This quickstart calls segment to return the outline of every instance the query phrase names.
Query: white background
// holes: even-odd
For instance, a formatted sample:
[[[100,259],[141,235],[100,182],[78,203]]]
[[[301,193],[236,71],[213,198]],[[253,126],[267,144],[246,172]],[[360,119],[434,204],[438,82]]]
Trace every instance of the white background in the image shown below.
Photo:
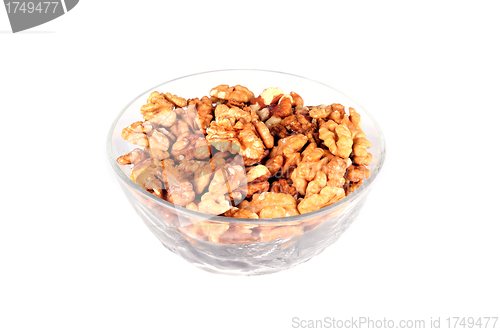
[[[292,318],[320,320],[325,318],[422,319],[441,317],[441,328],[448,316],[500,316],[499,255],[500,250],[498,121],[500,84],[499,1],[247,1],[86,1],[82,1],[67,15],[22,33],[12,35],[5,10],[0,7],[0,83],[1,137],[0,310],[0,331],[189,331],[201,330],[236,331],[292,331]],[[130,207],[114,176],[105,155],[105,138],[113,119],[129,101],[152,86],[188,74],[226,68],[259,68],[298,74],[329,84],[357,100],[376,117],[387,138],[387,160],[360,215],[340,240],[311,261],[281,273],[258,277],[235,277],[216,275],[199,270],[165,249]]]

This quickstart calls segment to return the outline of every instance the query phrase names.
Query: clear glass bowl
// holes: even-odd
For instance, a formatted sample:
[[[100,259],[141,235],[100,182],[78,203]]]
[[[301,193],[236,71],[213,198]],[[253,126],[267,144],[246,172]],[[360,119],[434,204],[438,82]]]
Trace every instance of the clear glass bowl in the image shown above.
[[[112,125],[107,140],[107,154],[121,186],[129,201],[148,227],[164,245],[168,249],[198,267],[211,272],[238,275],[257,275],[277,272],[307,261],[335,242],[356,218],[366,199],[372,185],[383,164],[385,157],[385,140],[380,128],[373,118],[364,108],[342,93],[324,84],[303,77],[279,72],[259,70],[221,70],[201,73],[178,78],[159,85],[138,96],[121,111]],[[369,151],[373,156],[372,163],[369,167],[371,174],[358,189],[345,198],[330,206],[307,214],[275,219],[248,219],[230,218],[199,213],[174,205],[151,194],[140,187],[130,179],[130,167],[119,165],[115,159],[137,147],[121,138],[122,129],[141,119],[140,109],[152,91],[169,92],[187,98],[207,96],[211,88],[220,84],[239,85],[246,86],[258,96],[264,89],[270,87],[281,87],[285,92],[296,91],[304,100],[306,105],[313,105],[339,103],[347,107],[353,107],[361,115],[362,128],[372,145]],[[258,230],[258,238],[248,236],[248,229]]]

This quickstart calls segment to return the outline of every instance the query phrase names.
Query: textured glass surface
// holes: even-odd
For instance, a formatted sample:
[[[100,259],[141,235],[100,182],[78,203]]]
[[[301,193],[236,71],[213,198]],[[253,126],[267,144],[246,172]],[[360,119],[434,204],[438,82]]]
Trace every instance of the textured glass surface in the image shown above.
[[[372,117],[358,104],[340,92],[323,84],[297,76],[277,72],[253,70],[227,70],[197,74],[170,81],[149,90],[132,101],[115,120],[108,137],[108,158],[129,201],[148,227],[163,244],[167,248],[200,268],[212,272],[239,275],[252,275],[272,273],[289,268],[308,260],[336,241],[355,219],[358,215],[373,182],[381,168],[385,157],[385,141],[380,129]],[[121,130],[131,123],[141,119],[140,108],[152,91],[169,92],[188,98],[206,96],[211,89],[219,84],[244,85],[257,95],[266,87],[281,87],[285,91],[294,91],[300,94],[307,105],[342,103],[346,108],[353,107],[361,116],[363,130],[373,146],[369,150],[373,157],[370,167],[372,174],[356,191],[340,201],[323,209],[303,215],[273,219],[241,219],[213,216],[191,211],[169,203],[149,193],[130,180],[130,167],[117,165],[116,160],[119,156],[127,153],[136,147],[121,138]],[[260,229],[262,234],[257,238],[242,237],[243,232],[224,232],[229,226],[231,230]],[[199,236],[201,230],[214,236]]]

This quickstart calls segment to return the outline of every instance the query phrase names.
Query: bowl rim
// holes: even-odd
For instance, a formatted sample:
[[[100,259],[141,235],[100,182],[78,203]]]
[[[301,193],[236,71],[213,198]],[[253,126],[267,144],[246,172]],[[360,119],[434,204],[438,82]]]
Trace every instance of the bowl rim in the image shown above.
[[[385,137],[378,123],[375,119],[362,105],[352,98],[344,93],[322,82],[302,76],[279,71],[260,69],[220,69],[190,74],[166,81],[144,91],[127,104],[117,116],[113,122],[108,132],[106,146],[106,150],[109,162],[118,177],[130,188],[148,200],[152,200],[161,206],[168,208],[189,217],[191,216],[200,219],[204,219],[211,222],[243,224],[283,224],[296,222],[314,218],[341,208],[349,203],[368,190],[368,189],[379,173],[384,163],[386,154],[386,146]],[[255,219],[237,218],[212,215],[190,210],[180,206],[173,204],[155,196],[138,185],[134,182],[121,170],[112,153],[112,143],[113,133],[120,118],[131,105],[149,91],[169,83],[190,77],[220,72],[229,72],[232,71],[264,72],[291,76],[313,82],[324,86],[335,91],[344,96],[356,104],[369,117],[377,131],[380,138],[380,156],[377,163],[371,166],[371,173],[368,179],[364,180],[361,186],[348,196],[333,204],[315,211],[304,214],[293,216],[277,218],[263,218]]]

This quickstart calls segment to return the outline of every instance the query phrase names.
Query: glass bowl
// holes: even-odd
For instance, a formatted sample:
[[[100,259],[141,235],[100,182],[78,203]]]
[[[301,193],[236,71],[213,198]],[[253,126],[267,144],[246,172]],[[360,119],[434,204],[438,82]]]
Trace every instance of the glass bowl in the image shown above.
[[[110,163],[126,196],[136,211],[148,227],[166,248],[198,267],[211,272],[236,275],[257,275],[277,272],[307,261],[335,242],[357,217],[366,199],[372,185],[383,164],[385,156],[385,141],[381,130],[375,120],[364,108],[342,93],[322,83],[299,76],[274,71],[256,70],[219,70],[191,75],[175,79],[152,88],[138,96],[123,109],[112,124],[107,140],[107,152]],[[296,91],[304,100],[306,105],[313,105],[339,103],[347,107],[353,107],[361,115],[362,129],[373,146],[368,151],[374,156],[370,165],[371,174],[358,189],[343,199],[327,207],[306,214],[281,218],[265,219],[244,219],[210,215],[189,210],[175,205],[153,195],[140,187],[130,179],[130,167],[119,165],[116,161],[118,157],[129,152],[137,147],[121,138],[122,129],[137,121],[142,120],[140,109],[152,91],[167,92],[187,98],[206,96],[212,88],[220,84],[242,85],[254,92],[257,97],[266,87],[279,87],[286,91]]]

